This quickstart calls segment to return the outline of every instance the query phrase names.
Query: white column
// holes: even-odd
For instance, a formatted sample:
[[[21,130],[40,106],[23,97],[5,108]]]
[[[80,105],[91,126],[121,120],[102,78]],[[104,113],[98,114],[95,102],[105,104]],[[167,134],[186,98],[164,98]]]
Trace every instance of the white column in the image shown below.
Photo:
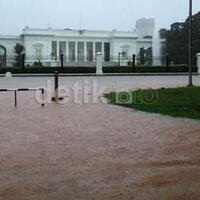
[[[197,56],[197,60],[198,72],[200,75],[200,53],[198,53]]]
[[[98,75],[102,75],[103,73],[103,64],[102,53],[101,52],[97,52],[96,57],[96,74]]]
[[[111,41],[110,46],[110,61],[114,62],[114,56],[113,58],[114,52],[114,46],[113,41]]]
[[[59,41],[57,41],[57,61],[61,60],[60,59],[60,54]]]
[[[94,41],[93,43],[93,62],[95,62],[96,58],[96,52],[95,48],[96,46]]]
[[[78,59],[78,44],[79,43],[75,42],[75,60],[77,63]]]
[[[69,42],[66,42],[66,60],[68,63],[69,59]]]
[[[84,42],[84,61],[87,62],[87,42]]]
[[[104,63],[104,52],[105,54],[104,49],[104,42],[102,42],[102,59]]]

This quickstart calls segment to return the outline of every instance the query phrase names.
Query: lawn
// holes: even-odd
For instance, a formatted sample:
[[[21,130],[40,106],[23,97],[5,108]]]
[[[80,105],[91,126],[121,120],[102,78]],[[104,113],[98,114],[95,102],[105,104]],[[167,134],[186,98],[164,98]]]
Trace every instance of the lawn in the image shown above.
[[[200,119],[200,87],[181,87],[179,88],[164,88],[158,89],[152,90],[154,89],[141,90],[126,92],[112,92],[108,94],[105,94],[105,96],[109,101],[111,103],[117,105],[128,107],[142,111],[153,113],[159,113],[165,115],[169,115],[175,117],[182,117],[196,119]]]

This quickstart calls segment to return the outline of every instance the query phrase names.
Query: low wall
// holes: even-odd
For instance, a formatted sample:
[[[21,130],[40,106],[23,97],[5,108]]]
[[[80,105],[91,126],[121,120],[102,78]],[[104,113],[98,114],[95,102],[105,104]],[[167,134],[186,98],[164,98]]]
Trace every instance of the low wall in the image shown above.
[[[36,74],[53,73],[57,70],[61,73],[96,73],[96,67],[76,67],[70,66],[72,67],[62,67],[64,68],[58,67],[25,67],[25,70],[21,67],[10,67],[5,68],[5,67],[0,68],[0,74],[5,74],[6,72],[10,72],[13,74],[33,73]],[[127,67],[121,67],[115,66],[117,67],[103,67],[103,73],[187,73],[188,71],[188,66],[179,66],[161,67],[138,66],[132,67],[133,66]],[[197,73],[197,66],[193,66],[192,69],[193,73]]]

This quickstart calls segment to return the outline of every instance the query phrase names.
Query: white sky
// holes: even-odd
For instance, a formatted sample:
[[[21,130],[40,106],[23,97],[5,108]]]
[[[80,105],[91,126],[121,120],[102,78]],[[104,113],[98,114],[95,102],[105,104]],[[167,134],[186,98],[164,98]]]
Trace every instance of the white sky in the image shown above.
[[[135,21],[140,18],[145,17],[147,18],[152,17],[156,19],[157,28],[161,28],[163,27],[168,28],[171,23],[178,21],[184,21],[188,15],[188,5],[189,0],[112,0],[0,0],[0,34],[7,34],[11,35],[16,34],[20,34],[25,26],[36,28],[45,28],[49,27],[65,29],[66,28],[80,29],[81,28],[85,29],[110,30],[114,29],[121,30],[130,30],[135,27]],[[193,13],[200,11],[200,0],[193,0]]]

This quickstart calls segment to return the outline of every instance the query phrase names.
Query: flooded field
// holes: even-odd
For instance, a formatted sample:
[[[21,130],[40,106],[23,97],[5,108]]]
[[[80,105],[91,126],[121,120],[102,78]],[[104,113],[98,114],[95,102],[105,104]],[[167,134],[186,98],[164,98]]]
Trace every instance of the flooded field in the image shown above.
[[[14,109],[14,102],[13,93],[0,93],[0,199],[7,200],[43,200],[56,199],[61,200],[65,199],[76,200],[153,200],[182,200],[199,199],[200,195],[200,120],[193,120],[168,117],[155,114],[149,114],[121,107],[105,104],[80,104],[70,103],[61,105],[54,103],[48,104],[43,108],[36,103],[33,92],[20,92],[18,96],[18,108]],[[151,88],[183,86],[187,84],[187,76],[140,76],[134,77],[60,77],[61,86],[72,86],[77,81],[82,83],[84,78],[90,81],[97,79],[99,86],[120,90],[126,88]],[[0,88],[45,87],[47,79],[53,79],[48,77],[22,78],[7,79],[0,78]],[[195,76],[193,81],[200,86],[200,76]]]

